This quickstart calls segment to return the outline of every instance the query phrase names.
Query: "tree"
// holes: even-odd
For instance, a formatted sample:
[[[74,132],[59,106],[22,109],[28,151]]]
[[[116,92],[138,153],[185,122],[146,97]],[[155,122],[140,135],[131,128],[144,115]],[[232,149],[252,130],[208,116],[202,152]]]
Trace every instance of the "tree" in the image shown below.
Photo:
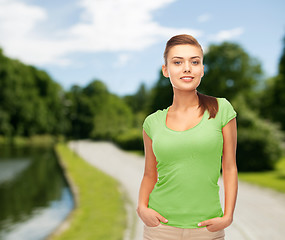
[[[132,126],[133,119],[133,115],[131,110],[129,106],[127,106],[123,100],[117,96],[113,94],[108,94],[106,101],[103,102],[100,108],[93,117],[93,127],[91,132],[90,137],[97,139],[108,139],[110,140],[119,135],[129,130]]]
[[[69,114],[71,121],[71,130],[68,135],[77,138],[82,138],[105,139],[111,140],[115,136],[127,130],[132,125],[133,117],[131,110],[123,100],[115,95],[110,93],[109,92],[106,86],[102,81],[95,79],[89,83],[86,87],[73,86],[67,95],[67,97],[71,103]]]
[[[148,102],[148,92],[146,88],[144,83],[142,83],[139,87],[138,91],[135,94],[131,95],[124,96],[123,99],[130,108],[131,106],[132,111],[135,113],[137,113],[145,109],[147,100]]]
[[[26,65],[17,60],[11,59],[5,56],[0,49],[0,123],[0,134],[11,137],[16,136],[30,136],[36,134],[48,133],[49,134],[64,134],[65,125],[62,107],[62,101],[63,91],[60,85],[53,81],[46,72],[36,69],[35,67]]]
[[[238,94],[244,95],[248,100],[253,98],[253,93],[255,89],[262,80],[262,71],[261,66],[258,60],[249,56],[243,49],[242,47],[237,44],[228,42],[225,42],[220,45],[210,45],[208,51],[204,57],[205,74],[197,90],[205,94],[220,97],[224,97],[228,99],[233,99]]]
[[[261,95],[260,100],[260,112],[267,118],[276,122],[280,123],[282,130],[285,131],[285,107],[284,109],[285,103],[285,48],[285,36],[283,42],[283,49],[279,64],[279,72],[277,76],[269,79],[266,82],[266,86]]]
[[[164,77],[164,76],[161,69],[159,72],[159,78],[156,84],[155,84],[151,90],[148,102],[147,103],[147,113],[151,113],[156,111],[156,110],[165,108],[170,105],[172,104],[173,98],[173,90],[169,78]]]
[[[232,102],[233,105],[237,113],[237,141],[237,165],[239,171],[256,171],[273,170],[276,164],[280,159],[283,153],[282,146],[282,142],[284,139],[284,135],[280,129],[279,125],[264,119],[256,112],[251,110],[248,105],[243,95],[238,95]]]

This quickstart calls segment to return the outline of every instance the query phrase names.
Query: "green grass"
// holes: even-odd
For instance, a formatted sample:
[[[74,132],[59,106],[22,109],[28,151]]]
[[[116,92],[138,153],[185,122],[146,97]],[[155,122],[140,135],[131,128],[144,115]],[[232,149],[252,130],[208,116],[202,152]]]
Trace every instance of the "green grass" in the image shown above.
[[[72,214],[69,228],[60,235],[58,236],[53,236],[52,239],[67,240],[76,240],[80,239],[89,240],[119,240],[123,239],[124,231],[126,227],[126,211],[124,207],[124,200],[122,195],[119,190],[119,186],[118,182],[101,171],[95,168],[82,159],[68,148],[66,144],[60,143],[56,145],[55,149],[61,161],[65,167],[65,171],[76,187],[78,193],[79,203]]]
[[[256,184],[260,186],[267,187],[276,190],[280,192],[285,193],[285,157],[284,157],[277,163],[276,168],[276,170],[260,172],[246,172],[248,173],[239,172],[238,175],[239,180],[245,181],[251,183]]]

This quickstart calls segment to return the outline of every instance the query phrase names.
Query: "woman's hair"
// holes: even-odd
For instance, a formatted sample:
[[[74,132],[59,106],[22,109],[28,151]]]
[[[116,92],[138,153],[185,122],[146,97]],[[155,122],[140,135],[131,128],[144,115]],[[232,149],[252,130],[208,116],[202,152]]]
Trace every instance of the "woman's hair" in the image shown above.
[[[167,65],[167,59],[169,51],[171,48],[177,45],[188,45],[186,44],[192,45],[198,47],[201,51],[203,56],[203,50],[200,44],[199,43],[193,36],[185,34],[180,34],[182,35],[178,35],[174,36],[168,40],[165,48],[164,55],[164,59],[166,67]],[[211,118],[215,118],[216,115],[218,111],[218,103],[217,98],[212,96],[207,95],[200,93],[196,89],[199,100],[199,106],[201,109],[201,114],[202,116],[207,109],[209,113],[209,119]]]
[[[180,34],[182,35],[176,35],[169,39],[166,45],[164,53],[164,57],[165,65],[167,65],[167,58],[169,50],[174,46],[179,45],[185,45],[187,44],[192,45],[198,47],[201,51],[203,56],[203,50],[200,44],[199,43],[193,36],[185,34]]]

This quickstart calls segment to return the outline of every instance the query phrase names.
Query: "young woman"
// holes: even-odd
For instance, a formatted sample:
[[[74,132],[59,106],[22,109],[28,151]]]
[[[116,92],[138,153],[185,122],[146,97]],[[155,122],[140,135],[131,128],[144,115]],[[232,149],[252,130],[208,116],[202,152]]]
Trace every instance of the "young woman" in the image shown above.
[[[173,101],[172,105],[162,110],[158,110],[145,118],[143,125],[143,136],[145,156],[145,166],[144,175],[140,187],[137,213],[144,223],[144,240],[167,240],[224,239],[225,235],[224,229],[232,223],[238,188],[238,179],[236,161],[236,148],[237,140],[236,113],[231,104],[226,98],[209,96],[199,93],[196,89],[199,85],[204,74],[203,57],[203,51],[196,39],[189,35],[182,34],[173,37],[167,42],[164,54],[165,63],[162,67],[163,75],[170,79],[173,89]],[[222,169],[225,198],[224,213],[221,207],[218,180],[222,165]]]

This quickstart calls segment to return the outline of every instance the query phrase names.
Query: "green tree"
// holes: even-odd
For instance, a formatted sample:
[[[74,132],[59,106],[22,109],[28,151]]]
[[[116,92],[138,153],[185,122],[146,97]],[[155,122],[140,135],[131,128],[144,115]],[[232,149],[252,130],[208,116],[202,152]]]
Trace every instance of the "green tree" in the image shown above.
[[[86,87],[82,88],[78,86],[73,86],[67,94],[67,98],[70,102],[70,108],[68,115],[71,120],[71,128],[68,135],[77,138],[112,139],[117,135],[129,129],[133,123],[133,115],[131,110],[124,100],[115,95],[110,93],[104,83],[97,79],[95,79],[89,83]]]
[[[282,130],[285,131],[285,107],[284,109],[285,103],[285,48],[285,36],[283,42],[283,49],[279,64],[279,74],[275,77],[269,78],[266,82],[266,86],[261,94],[260,101],[260,111],[263,116],[273,121],[278,122],[281,126]]]
[[[145,109],[146,107],[146,103],[148,99],[148,92],[144,83],[142,83],[139,87],[138,91],[135,94],[131,95],[127,95],[123,97],[123,99],[130,108],[132,109],[133,113],[137,113]]]
[[[148,100],[146,104],[146,113],[148,114],[154,112],[159,109],[162,109],[172,104],[173,98],[173,89],[171,84],[169,78],[165,78],[161,70],[159,72],[159,78],[158,80],[151,90],[149,96]]]
[[[35,67],[26,65],[17,60],[11,59],[5,56],[1,49],[0,52],[0,127],[0,134],[11,137],[16,136],[30,136],[36,134],[48,133],[51,134],[62,134],[65,130],[64,118],[62,108],[62,101],[63,91],[60,85],[53,81],[46,72],[36,69]]]
[[[127,106],[123,100],[117,96],[113,94],[109,94],[106,100],[101,105],[101,106],[94,116],[93,119],[93,127],[92,131],[90,135],[93,138],[97,139],[101,138],[110,140],[123,133],[127,131],[132,127],[133,119],[133,115],[131,110],[129,106]]]
[[[280,131],[280,126],[270,121],[264,119],[259,115],[257,111],[253,111],[248,105],[243,95],[238,95],[232,102],[234,107],[237,112],[237,129],[238,133],[237,140],[238,140],[237,147],[237,165],[239,171],[254,171],[273,170],[276,164],[280,159],[283,153],[282,144],[281,144],[284,139],[284,135],[282,131]]]
[[[228,99],[233,99],[238,94],[244,95],[249,102],[254,101],[255,95],[254,90],[262,84],[263,76],[261,66],[258,60],[249,56],[241,46],[235,43],[225,42],[219,45],[210,45],[208,51],[204,57],[205,74],[197,90],[205,94],[220,97],[224,97]]]
[[[68,132],[68,136],[70,137],[77,138],[88,138],[91,130],[93,126],[92,119],[93,113],[94,115],[94,110],[93,110],[95,106],[92,106],[92,102],[90,101],[89,97],[84,94],[83,89],[79,86],[75,85],[71,87],[70,91],[66,93],[66,98],[69,104],[69,109],[67,115],[68,119],[70,119],[70,123],[71,127]]]

